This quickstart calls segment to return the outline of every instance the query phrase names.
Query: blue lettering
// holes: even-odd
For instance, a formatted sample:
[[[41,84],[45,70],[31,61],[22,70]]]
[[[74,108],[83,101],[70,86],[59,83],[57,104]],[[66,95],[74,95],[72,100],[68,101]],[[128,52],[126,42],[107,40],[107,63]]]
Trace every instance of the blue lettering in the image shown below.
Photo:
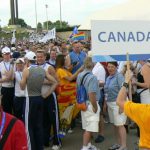
[[[128,39],[127,41],[130,42],[128,41],[133,40],[135,43],[135,39],[134,36],[132,32],[129,32]]]
[[[146,41],[149,41],[150,37],[150,33],[149,31],[147,37]]]
[[[106,34],[106,32],[100,32],[98,35],[98,37],[99,41],[104,42],[106,42],[106,40],[102,39],[101,36],[102,34]]]
[[[115,43],[116,41],[113,31],[112,33],[111,31],[108,38],[108,42],[110,42],[110,40],[113,40]]]
[[[137,40],[138,42],[142,42],[145,38],[145,34],[142,32],[137,32]]]
[[[118,32],[117,31],[118,38],[118,42],[122,41],[121,40],[125,42],[126,40],[125,32],[122,33]]]

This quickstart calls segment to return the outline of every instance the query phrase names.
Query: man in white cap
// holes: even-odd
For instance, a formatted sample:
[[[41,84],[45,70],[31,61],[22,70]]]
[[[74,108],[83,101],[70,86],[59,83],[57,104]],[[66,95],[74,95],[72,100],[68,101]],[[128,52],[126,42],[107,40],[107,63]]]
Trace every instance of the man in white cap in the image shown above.
[[[44,148],[43,143],[43,98],[44,98],[48,97],[53,91],[56,88],[57,84],[56,80],[47,72],[41,67],[35,64],[36,60],[36,56],[34,52],[30,51],[25,56],[25,57],[27,60],[27,64],[28,68],[26,68],[23,70],[22,79],[20,82],[20,86],[23,91],[25,89],[26,98],[25,117],[25,124],[28,136],[28,142],[29,150],[43,150]],[[43,95],[42,94],[41,92],[43,83],[50,83],[51,85],[50,89]],[[48,80],[43,80],[46,78]]]
[[[10,55],[11,53],[10,48],[6,47],[5,46],[2,50],[3,61],[0,64],[0,71],[1,75],[0,82],[2,85],[1,91],[2,97],[2,106],[4,111],[11,114],[12,113],[13,105],[14,89],[14,84],[12,79],[13,71],[13,64],[11,64],[11,55]]]
[[[18,58],[15,62],[16,68],[14,73],[15,85],[14,100],[14,116],[15,116],[19,119],[23,121],[23,108],[25,100],[25,90],[21,90],[20,86],[20,82],[22,78],[22,74],[24,67],[25,63],[23,58]]]

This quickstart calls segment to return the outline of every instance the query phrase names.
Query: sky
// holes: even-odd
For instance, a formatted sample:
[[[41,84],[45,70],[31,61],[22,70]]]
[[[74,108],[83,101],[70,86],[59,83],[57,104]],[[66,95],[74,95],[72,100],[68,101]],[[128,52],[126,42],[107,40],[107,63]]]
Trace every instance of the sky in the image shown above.
[[[62,21],[66,21],[70,25],[79,25],[83,23],[86,18],[94,12],[98,10],[108,8],[117,5],[126,1],[127,0],[18,0],[18,4],[19,10],[18,8],[19,14],[19,18],[20,18],[24,19],[27,24],[33,27],[37,26],[36,25],[35,8],[35,3],[36,1],[37,18],[37,22],[41,22],[42,23],[47,20],[46,13],[46,9],[45,5],[47,4],[48,6],[47,10],[48,14],[48,20],[55,22],[56,20],[60,20],[60,1],[61,3],[61,11]],[[6,26],[10,17],[10,0],[0,0],[0,25],[2,26]]]

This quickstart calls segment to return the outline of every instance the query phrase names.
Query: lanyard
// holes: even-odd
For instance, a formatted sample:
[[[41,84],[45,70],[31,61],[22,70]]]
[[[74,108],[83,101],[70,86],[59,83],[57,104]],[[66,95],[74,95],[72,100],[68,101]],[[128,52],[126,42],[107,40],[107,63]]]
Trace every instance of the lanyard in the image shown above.
[[[10,63],[8,69],[7,66],[5,62],[4,63],[5,69],[8,71],[10,71],[10,65],[11,67]]]
[[[0,128],[0,140],[2,137],[2,131],[3,131],[6,120],[6,114],[7,113],[3,112],[2,117],[2,122]]]

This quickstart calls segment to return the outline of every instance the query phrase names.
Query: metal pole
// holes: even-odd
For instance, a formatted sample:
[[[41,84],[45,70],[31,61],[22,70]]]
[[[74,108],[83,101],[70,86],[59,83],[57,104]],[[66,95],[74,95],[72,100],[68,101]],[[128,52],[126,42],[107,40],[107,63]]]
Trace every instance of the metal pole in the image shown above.
[[[48,31],[48,12],[47,11],[48,5],[47,4],[45,5],[46,9],[46,14],[47,26],[47,33]]]
[[[61,0],[59,0],[60,8],[60,28],[62,28],[62,20],[61,7]]]
[[[16,18],[18,21],[18,0],[16,0],[16,4],[15,2],[16,6]]]
[[[15,11],[14,4],[14,0],[10,0],[10,4],[11,14],[11,24],[14,25],[15,23]]]
[[[37,31],[37,11],[36,0],[35,1],[35,14],[36,26],[36,33]]]

